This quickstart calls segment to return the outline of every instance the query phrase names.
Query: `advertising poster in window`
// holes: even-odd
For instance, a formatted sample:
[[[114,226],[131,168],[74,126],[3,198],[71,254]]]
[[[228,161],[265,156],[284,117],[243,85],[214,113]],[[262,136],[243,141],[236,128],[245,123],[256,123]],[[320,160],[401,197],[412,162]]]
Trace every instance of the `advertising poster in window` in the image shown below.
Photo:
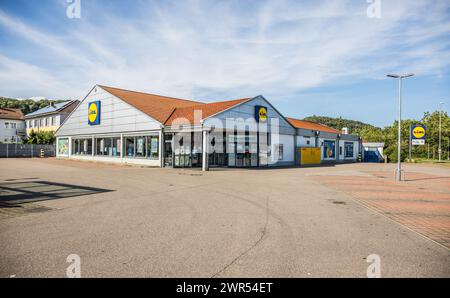
[[[120,153],[121,151],[122,146],[122,142],[120,138],[118,139],[117,140],[117,152]]]
[[[63,156],[68,156],[69,152],[69,140],[67,139],[59,139],[58,142],[58,155]]]
[[[324,158],[326,158],[330,159],[335,158],[335,141],[328,141],[326,140],[323,142],[324,146]]]
[[[158,138],[152,138],[151,141],[151,153],[158,153]]]
[[[142,138],[138,138],[137,141],[137,153],[139,154],[143,154],[144,152],[144,139]]]

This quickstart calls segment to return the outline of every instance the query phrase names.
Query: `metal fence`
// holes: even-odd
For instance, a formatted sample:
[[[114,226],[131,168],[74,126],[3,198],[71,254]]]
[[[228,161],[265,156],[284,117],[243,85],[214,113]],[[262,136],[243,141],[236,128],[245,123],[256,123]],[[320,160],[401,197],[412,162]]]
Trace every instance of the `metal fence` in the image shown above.
[[[13,158],[22,157],[26,158],[39,157],[54,157],[56,150],[55,145],[45,145],[23,144],[0,144],[0,158]]]

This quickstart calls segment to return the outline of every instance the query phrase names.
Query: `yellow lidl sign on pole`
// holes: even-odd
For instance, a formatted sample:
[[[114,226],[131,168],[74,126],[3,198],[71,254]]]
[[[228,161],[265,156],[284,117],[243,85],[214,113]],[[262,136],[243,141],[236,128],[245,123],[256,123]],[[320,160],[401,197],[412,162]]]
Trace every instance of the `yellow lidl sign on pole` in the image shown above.
[[[255,106],[255,118],[257,122],[267,122],[267,117],[268,119],[267,112],[267,107],[261,106]]]
[[[96,101],[94,102],[90,102],[88,105],[88,124],[92,126],[101,124],[100,123],[101,107],[101,103],[100,101]]]
[[[426,126],[421,124],[415,124],[417,125],[412,125],[411,130],[411,135],[412,139],[418,139],[422,140],[426,139]]]

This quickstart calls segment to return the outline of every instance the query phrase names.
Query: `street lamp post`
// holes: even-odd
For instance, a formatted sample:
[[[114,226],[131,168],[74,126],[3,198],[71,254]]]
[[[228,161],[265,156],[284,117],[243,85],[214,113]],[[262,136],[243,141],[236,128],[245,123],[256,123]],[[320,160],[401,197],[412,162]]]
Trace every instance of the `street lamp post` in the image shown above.
[[[387,77],[398,79],[399,85],[399,102],[398,127],[398,158],[396,176],[396,181],[401,181],[401,130],[402,100],[402,80],[405,78],[414,76],[415,75],[411,73],[409,74],[400,75],[394,74],[388,74]]]
[[[439,143],[438,154],[439,162],[441,161],[442,155],[441,143],[442,133],[442,105],[445,103],[441,101],[439,104]]]

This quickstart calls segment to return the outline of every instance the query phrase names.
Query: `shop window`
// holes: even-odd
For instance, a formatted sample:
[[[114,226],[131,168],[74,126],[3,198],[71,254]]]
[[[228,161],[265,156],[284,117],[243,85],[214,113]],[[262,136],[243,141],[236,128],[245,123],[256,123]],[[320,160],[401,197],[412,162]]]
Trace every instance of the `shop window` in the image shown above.
[[[121,144],[120,137],[108,137],[106,138],[96,138],[95,140],[96,150],[95,152],[96,156],[120,157]]]
[[[159,158],[159,137],[157,136],[148,136],[147,139],[146,144],[147,142],[147,158],[154,160],[160,159]]]
[[[88,138],[90,139],[74,139],[72,142],[72,154],[75,155],[92,155],[92,139]]]
[[[344,147],[345,145],[345,157],[348,158],[352,158],[354,155],[354,146],[353,142],[345,142]]]
[[[159,159],[159,136],[138,136],[134,137],[124,137],[125,146],[125,150],[124,154],[130,158],[134,157],[139,158],[146,158],[155,160]]]
[[[120,157],[122,145],[121,147],[121,138],[119,137],[113,137],[112,139],[111,137],[112,147],[112,157]]]
[[[323,142],[323,157],[329,159],[335,158],[335,141],[332,141],[326,140],[324,141]]]
[[[96,141],[96,155],[101,156],[112,156],[112,138],[97,138]]]
[[[135,140],[136,145],[136,149],[135,156],[138,157],[142,157],[140,158],[146,157],[146,152],[147,148],[146,143],[146,137],[136,137]]]
[[[191,133],[178,133],[174,135],[174,143],[173,141],[174,149],[174,166],[177,167],[190,167],[191,165],[191,149],[192,141],[191,137],[192,137]]]

